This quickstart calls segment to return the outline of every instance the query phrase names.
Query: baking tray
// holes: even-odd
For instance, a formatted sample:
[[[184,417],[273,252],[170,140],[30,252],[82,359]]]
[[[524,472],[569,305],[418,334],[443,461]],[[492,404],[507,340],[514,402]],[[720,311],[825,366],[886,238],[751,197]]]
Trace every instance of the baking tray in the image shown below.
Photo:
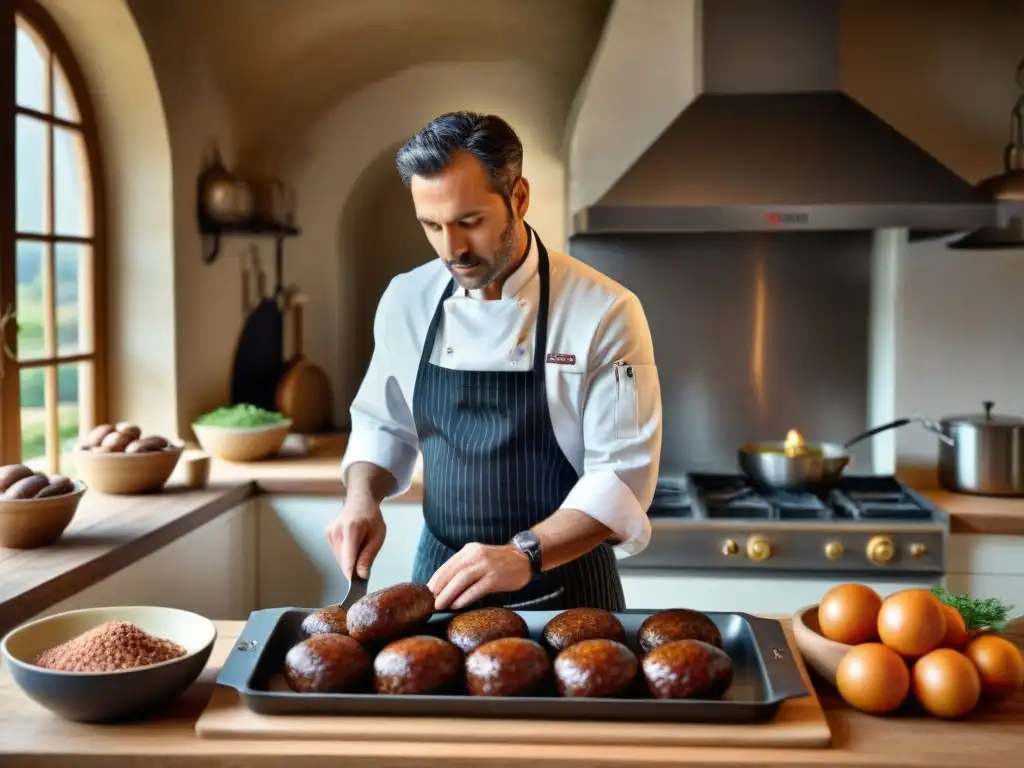
[[[369,687],[346,694],[302,694],[291,691],[283,680],[284,657],[291,646],[303,639],[300,627],[304,618],[316,609],[290,607],[253,611],[218,676],[217,683],[237,690],[244,705],[256,713],[270,715],[370,715],[652,721],[727,723],[755,723],[770,720],[784,701],[810,695],[779,622],[743,613],[706,612],[722,633],[724,648],[733,660],[733,683],[720,700],[657,700],[644,695],[641,672],[631,694],[622,698],[563,698],[552,695],[521,697],[476,697],[465,694],[420,695],[378,695]],[[627,644],[640,656],[636,635],[642,621],[656,611],[628,610],[616,614],[627,632]],[[525,619],[532,638],[538,640],[545,623],[562,611],[522,611],[515,611]],[[413,634],[433,634],[444,638],[446,625],[453,613],[438,613]]]

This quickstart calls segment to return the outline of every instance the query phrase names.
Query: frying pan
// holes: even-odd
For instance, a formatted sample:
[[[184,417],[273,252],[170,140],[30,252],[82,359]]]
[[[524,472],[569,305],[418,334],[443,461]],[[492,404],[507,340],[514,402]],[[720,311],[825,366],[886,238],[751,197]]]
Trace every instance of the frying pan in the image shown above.
[[[740,469],[755,485],[782,490],[826,490],[836,485],[841,475],[852,459],[848,449],[855,444],[888,430],[917,422],[947,442],[951,440],[935,423],[923,418],[901,418],[873,428],[857,435],[844,443],[822,442],[806,442],[788,450],[785,441],[746,443],[738,448],[738,461]]]

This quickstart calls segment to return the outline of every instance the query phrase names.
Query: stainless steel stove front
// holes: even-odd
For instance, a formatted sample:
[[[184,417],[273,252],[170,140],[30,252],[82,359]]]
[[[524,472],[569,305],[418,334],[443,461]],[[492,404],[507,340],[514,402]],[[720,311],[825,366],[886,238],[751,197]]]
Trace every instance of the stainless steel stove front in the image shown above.
[[[946,571],[949,517],[926,498],[888,477],[846,477],[841,488],[826,496],[761,493],[746,487],[741,476],[699,474],[660,484],[657,500],[650,513],[653,531],[649,546],[642,552],[619,561],[620,569],[657,569],[723,571],[739,574],[776,573],[848,574],[871,578],[941,577]]]

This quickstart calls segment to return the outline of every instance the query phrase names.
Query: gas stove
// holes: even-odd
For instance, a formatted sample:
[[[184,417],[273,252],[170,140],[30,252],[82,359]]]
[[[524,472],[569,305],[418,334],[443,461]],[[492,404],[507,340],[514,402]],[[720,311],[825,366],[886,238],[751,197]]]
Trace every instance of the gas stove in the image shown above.
[[[654,531],[648,549],[621,562],[620,567],[772,570],[777,571],[882,574],[944,574],[949,527],[948,516],[926,498],[890,476],[843,476],[834,488],[820,493],[794,492],[758,488],[742,475],[694,473],[675,480],[660,479],[649,514]]]

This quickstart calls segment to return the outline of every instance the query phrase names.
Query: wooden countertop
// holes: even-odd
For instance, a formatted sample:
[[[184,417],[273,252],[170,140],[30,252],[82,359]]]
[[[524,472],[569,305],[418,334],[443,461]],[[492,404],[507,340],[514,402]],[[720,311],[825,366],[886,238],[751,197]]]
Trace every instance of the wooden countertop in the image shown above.
[[[290,443],[275,459],[245,464],[214,461],[209,488],[189,491],[178,483],[175,475],[162,494],[139,496],[108,496],[93,492],[86,493],[76,516],[62,538],[51,547],[21,551],[0,548],[0,634],[41,611],[112,574],[226,512],[257,493],[343,496],[339,467],[347,436],[339,434]],[[899,477],[922,492],[950,515],[952,532],[1024,536],[1024,499],[997,499],[953,494],[937,489],[933,473],[905,471]],[[423,498],[417,475],[409,491],[392,501],[417,502]]]
[[[237,766],[374,766],[381,768],[416,766],[487,766],[491,768],[521,768],[524,763],[545,768],[557,766],[712,766],[719,768],[750,766],[834,766],[850,768],[973,768],[982,765],[1015,765],[1024,749],[1024,691],[1009,701],[984,707],[966,720],[951,722],[920,716],[873,717],[851,710],[820,680],[815,685],[833,733],[833,746],[825,749],[674,748],[636,748],[517,744],[471,745],[467,744],[359,741],[228,741],[200,739],[194,735],[194,724],[209,699],[219,667],[241,629],[242,622],[218,622],[220,635],[210,663],[198,682],[160,718],[135,724],[95,726],[63,722],[24,696],[0,666],[0,764],[7,768],[171,768],[233,768]],[[1017,619],[1007,633],[1020,646],[1024,646],[1024,619]]]

